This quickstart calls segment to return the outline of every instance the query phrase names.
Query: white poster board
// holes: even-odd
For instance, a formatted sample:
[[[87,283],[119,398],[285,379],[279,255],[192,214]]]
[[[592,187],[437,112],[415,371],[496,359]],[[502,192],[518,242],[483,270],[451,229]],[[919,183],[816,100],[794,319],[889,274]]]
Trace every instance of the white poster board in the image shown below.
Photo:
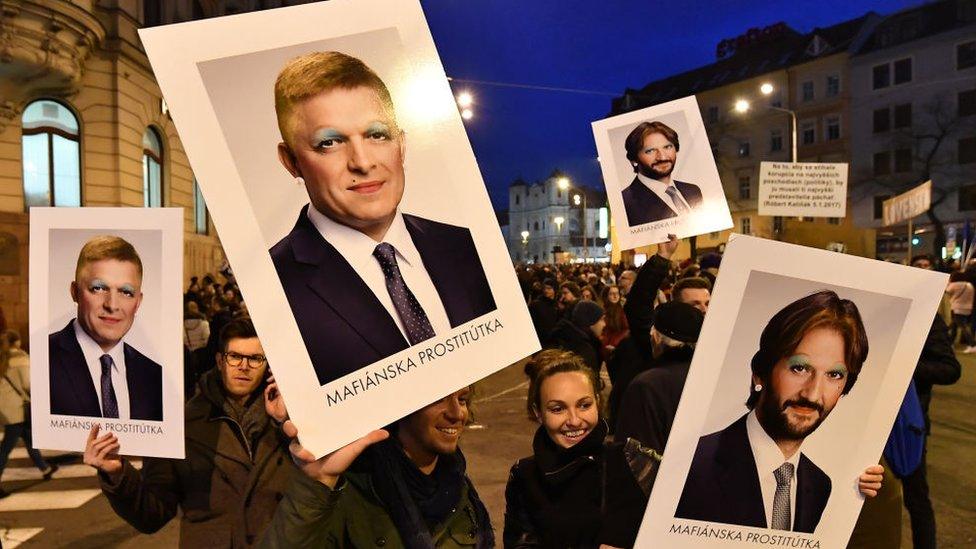
[[[184,458],[183,357],[182,332],[183,208],[30,208],[30,315],[32,424],[34,447],[43,449],[84,451],[91,426],[98,422],[102,432],[114,432],[119,438],[122,455]],[[84,261],[81,270],[76,273],[83,246],[102,235],[120,238],[131,245],[141,263],[141,278],[134,261]],[[117,418],[103,417],[105,403],[99,362],[100,352],[121,358],[112,362],[120,377],[112,377],[118,411]],[[118,341],[112,349],[104,349],[112,341]],[[121,253],[114,249],[98,255]]]
[[[636,546],[682,548],[791,546],[802,547],[844,547],[849,539],[863,501],[856,480],[866,467],[877,463],[928,333],[947,278],[945,274],[758,238],[739,235],[730,239],[673,425]],[[761,496],[760,483],[748,423],[751,413],[745,403],[754,394],[771,402],[786,418],[787,403],[801,395],[823,406],[821,411],[808,411],[806,417],[824,420],[800,437],[796,504],[791,531],[767,528],[769,508]],[[777,359],[776,354],[762,355],[761,335],[769,326],[778,326],[777,313],[821,295],[830,290],[843,303],[848,327],[852,304],[861,319],[868,346],[867,356],[846,395],[836,383],[849,380],[848,358],[824,360],[818,353],[831,347],[825,343],[794,362],[792,356],[814,330],[801,333],[800,344]],[[783,374],[813,376],[815,394],[795,387]],[[771,364],[770,377],[755,379],[752,364]],[[834,328],[826,328],[840,353],[849,349]],[[689,490],[711,476],[718,478],[705,489]],[[757,432],[769,430],[761,423]]]
[[[319,457],[536,351],[539,345],[481,176],[418,1],[338,0],[141,30],[140,34],[267,355],[303,445]],[[282,154],[275,99],[276,78],[299,56],[324,72],[331,60],[364,64],[389,91],[391,105],[386,105],[374,84],[316,88],[295,103],[283,118],[291,138]],[[390,289],[385,281],[394,275],[375,258],[376,238],[354,227],[371,215],[394,217],[383,242],[396,232],[396,258],[404,280],[428,318],[435,335],[415,343],[397,306],[405,292]],[[336,69],[334,82],[353,74],[351,69]],[[290,158],[297,170],[289,170],[282,158]]]
[[[604,181],[620,246],[624,250],[666,241],[670,233],[682,238],[731,228],[733,224],[696,98],[691,96],[658,105],[593,122],[592,125]]]
[[[931,195],[932,181],[930,180],[912,189],[883,202],[883,225],[888,226],[900,223],[911,219],[927,211],[931,205]]]
[[[846,216],[848,169],[848,163],[764,162],[760,166],[760,181],[758,207],[759,215],[793,217],[831,217],[842,218]]]

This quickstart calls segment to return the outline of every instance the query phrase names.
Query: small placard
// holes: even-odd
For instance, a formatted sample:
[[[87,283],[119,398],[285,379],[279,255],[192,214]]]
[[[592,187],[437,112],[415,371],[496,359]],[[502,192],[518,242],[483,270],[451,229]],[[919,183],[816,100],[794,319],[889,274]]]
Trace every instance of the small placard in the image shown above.
[[[848,170],[848,163],[811,163],[761,162],[760,173],[759,204],[759,215],[795,217],[845,217]]]

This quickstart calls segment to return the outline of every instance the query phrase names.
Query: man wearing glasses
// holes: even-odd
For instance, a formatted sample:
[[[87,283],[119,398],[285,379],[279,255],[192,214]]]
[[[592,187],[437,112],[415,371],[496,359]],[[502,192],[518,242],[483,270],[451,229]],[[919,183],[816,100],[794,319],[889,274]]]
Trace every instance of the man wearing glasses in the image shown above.
[[[141,472],[119,455],[123,450],[113,432],[98,436],[98,425],[92,427],[83,460],[97,469],[102,489],[116,513],[142,533],[153,533],[160,529],[181,509],[180,547],[251,547],[270,522],[292,472],[286,439],[278,432],[266,413],[264,393],[267,385],[268,363],[250,318],[232,320],[221,330],[219,352],[215,355],[218,367],[201,376],[197,394],[187,402],[185,411],[186,459],[144,458]]]

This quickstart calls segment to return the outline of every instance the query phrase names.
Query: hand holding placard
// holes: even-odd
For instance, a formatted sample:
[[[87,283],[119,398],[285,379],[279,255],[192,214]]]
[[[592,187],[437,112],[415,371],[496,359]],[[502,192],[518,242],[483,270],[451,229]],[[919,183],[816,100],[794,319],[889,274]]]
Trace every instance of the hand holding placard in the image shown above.
[[[304,474],[332,489],[336,486],[339,476],[346,471],[356,458],[368,447],[389,437],[389,433],[384,430],[375,430],[345,446],[316,460],[314,454],[302,446],[298,440],[298,429],[288,417],[284,399],[278,391],[274,378],[270,376],[268,385],[265,390],[265,407],[268,414],[279,423],[283,422],[282,429],[286,436],[292,439],[289,448],[293,460]]]
[[[120,449],[120,443],[114,433],[109,432],[99,437],[100,425],[96,422],[90,430],[85,449],[83,461],[109,477],[113,483],[118,481],[121,476],[124,466],[121,457],[118,453]]]

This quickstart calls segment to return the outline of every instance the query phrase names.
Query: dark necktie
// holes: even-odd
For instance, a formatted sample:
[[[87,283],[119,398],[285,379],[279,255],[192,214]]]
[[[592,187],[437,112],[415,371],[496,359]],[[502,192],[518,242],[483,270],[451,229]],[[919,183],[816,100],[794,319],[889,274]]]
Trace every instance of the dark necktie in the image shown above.
[[[118,404],[111,377],[111,371],[114,365],[112,357],[108,354],[103,354],[99,359],[101,366],[101,386],[102,416],[108,418],[119,418]]]
[[[411,345],[415,345],[434,336],[434,331],[425,312],[416,298],[407,286],[398,267],[395,256],[396,252],[394,247],[387,243],[381,243],[375,248],[373,255],[379,263],[384,275],[387,289],[406,332]]]
[[[777,469],[773,472],[777,484],[772,507],[772,529],[791,531],[791,517],[790,500],[791,482],[793,478],[794,470],[793,463],[784,463]]]
[[[675,210],[679,215],[687,213],[688,209],[675,186],[669,185],[666,189],[666,193],[671,199],[674,204]]]

